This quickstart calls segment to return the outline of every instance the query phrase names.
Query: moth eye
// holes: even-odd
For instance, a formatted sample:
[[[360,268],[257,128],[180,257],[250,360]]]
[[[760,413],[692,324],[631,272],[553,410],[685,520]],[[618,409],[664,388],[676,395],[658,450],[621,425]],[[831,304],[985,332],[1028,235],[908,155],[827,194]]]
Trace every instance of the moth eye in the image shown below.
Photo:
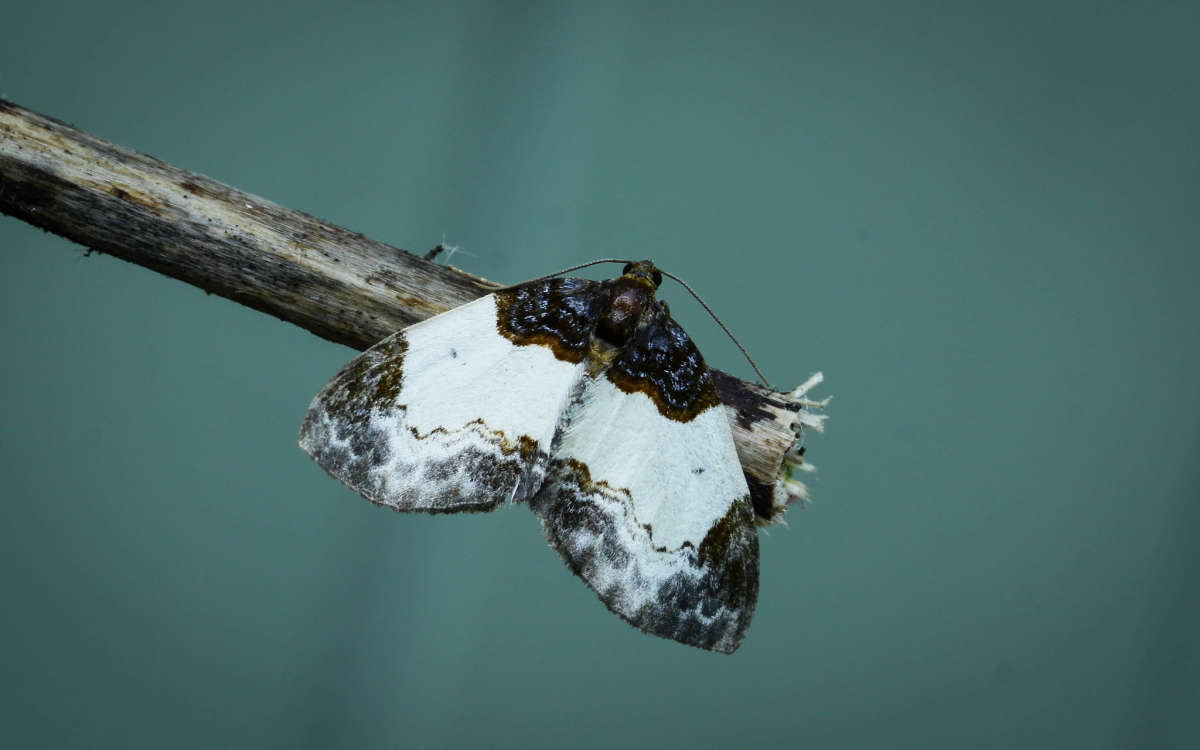
[[[653,273],[653,281],[656,288],[661,286],[662,282],[662,275],[657,269]]]
[[[622,271],[622,275],[628,274],[633,267],[632,263],[625,265]]]

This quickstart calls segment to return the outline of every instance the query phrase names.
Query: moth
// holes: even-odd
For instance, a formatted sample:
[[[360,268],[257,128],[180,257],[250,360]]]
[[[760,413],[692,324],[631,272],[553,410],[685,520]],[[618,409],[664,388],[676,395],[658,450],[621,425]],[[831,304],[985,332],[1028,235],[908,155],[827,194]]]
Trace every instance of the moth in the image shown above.
[[[627,263],[620,277],[600,282],[581,278],[544,278],[500,290],[402,330],[357,356],[316,395],[303,421],[298,443],[330,474],[373,503],[406,512],[450,513],[491,511],[505,504],[527,503],[540,520],[550,544],[609,609],[644,632],[728,654],[741,644],[755,610],[759,584],[759,552],[755,513],[729,425],[713,379],[697,347],[655,296],[664,276],[649,260]]]

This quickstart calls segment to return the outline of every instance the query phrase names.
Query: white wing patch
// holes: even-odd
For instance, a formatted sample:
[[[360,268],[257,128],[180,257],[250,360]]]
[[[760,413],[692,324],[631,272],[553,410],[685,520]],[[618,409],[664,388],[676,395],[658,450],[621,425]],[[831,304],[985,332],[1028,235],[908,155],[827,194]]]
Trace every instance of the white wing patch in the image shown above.
[[[678,550],[686,541],[697,547],[714,524],[726,515],[733,501],[749,492],[733,443],[731,431],[722,408],[709,408],[687,423],[663,418],[650,398],[642,393],[625,394],[606,378],[601,377],[591,381],[567,417],[555,443],[554,458],[573,459],[588,466],[592,479],[629,490],[638,524],[652,526],[654,546]]]
[[[497,332],[497,308],[494,295],[490,295],[417,324],[389,337],[350,362],[314,399],[301,428],[300,445],[331,474],[371,501],[401,510],[441,512],[493,509],[504,501],[527,499],[540,487],[555,426],[583,366],[560,361],[546,346],[516,346]]]
[[[555,441],[546,482],[531,503],[552,543],[572,569],[594,589],[609,608],[642,630],[701,647],[731,653],[741,642],[753,613],[757,591],[757,540],[749,494],[722,406],[708,408],[686,423],[662,417],[651,398],[640,392],[625,394],[603,376],[586,379],[569,408]]]
[[[550,349],[538,345],[517,346],[497,333],[497,309],[494,295],[489,295],[404,330],[408,343],[402,396],[407,406],[407,423],[422,433],[439,428],[453,429],[478,421],[511,437],[526,435],[548,447],[559,415],[566,405],[567,396],[583,368],[557,360]]]

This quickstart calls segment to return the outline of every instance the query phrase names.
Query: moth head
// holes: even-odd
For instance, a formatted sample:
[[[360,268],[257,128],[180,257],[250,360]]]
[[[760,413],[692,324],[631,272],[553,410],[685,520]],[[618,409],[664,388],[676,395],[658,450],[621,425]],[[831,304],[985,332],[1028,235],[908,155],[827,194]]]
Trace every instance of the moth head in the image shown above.
[[[661,286],[663,276],[651,260],[645,260],[627,264],[623,268],[622,275],[627,276],[631,276],[648,280],[652,283],[656,290]]]

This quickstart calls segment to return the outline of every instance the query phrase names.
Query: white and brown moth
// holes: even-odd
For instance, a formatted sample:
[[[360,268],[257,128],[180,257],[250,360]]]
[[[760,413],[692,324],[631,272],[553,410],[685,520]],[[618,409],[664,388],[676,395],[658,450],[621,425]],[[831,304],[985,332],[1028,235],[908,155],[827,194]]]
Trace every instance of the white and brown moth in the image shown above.
[[[620,277],[601,282],[578,278],[546,278],[506,288],[402,330],[354,359],[316,395],[303,421],[298,443],[329,473],[372,502],[401,511],[440,513],[489,511],[508,503],[527,502],[539,518],[551,545],[612,611],[645,632],[706,649],[732,653],[742,642],[755,609],[758,590],[758,523],[779,520],[780,507],[755,509],[714,380],[698,349],[655,295],[663,277],[650,260],[628,264]],[[790,469],[803,463],[795,451]]]

